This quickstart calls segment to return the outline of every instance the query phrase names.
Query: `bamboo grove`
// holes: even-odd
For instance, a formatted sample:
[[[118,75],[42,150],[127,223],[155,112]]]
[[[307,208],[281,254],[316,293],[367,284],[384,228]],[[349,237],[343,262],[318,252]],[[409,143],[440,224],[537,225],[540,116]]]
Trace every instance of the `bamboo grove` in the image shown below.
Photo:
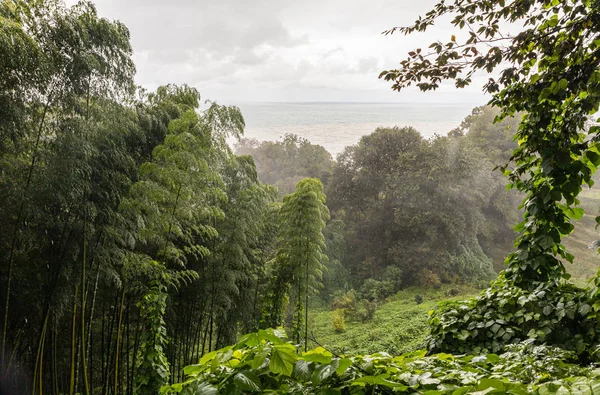
[[[127,27],[100,17],[91,3],[83,1],[70,8],[56,0],[38,1],[5,0],[0,3],[0,262],[1,315],[0,392],[15,393],[151,394],[166,384],[183,379],[183,367],[195,362],[205,353],[236,341],[239,333],[255,330],[267,323],[281,325],[288,300],[301,315],[309,295],[320,283],[323,237],[321,233],[327,216],[322,185],[318,180],[305,180],[299,186],[298,204],[276,203],[278,190],[259,181],[252,157],[233,155],[226,140],[242,136],[245,123],[239,109],[201,101],[197,90],[186,86],[163,86],[150,94],[132,83],[135,72]],[[292,218],[303,217],[301,210],[309,210],[313,239],[299,252],[289,248],[278,233],[293,234]],[[292,270],[289,282],[272,280],[280,265]],[[265,313],[275,302],[283,310],[274,323]],[[305,253],[306,259],[291,256]],[[273,288],[284,289],[280,295]]]

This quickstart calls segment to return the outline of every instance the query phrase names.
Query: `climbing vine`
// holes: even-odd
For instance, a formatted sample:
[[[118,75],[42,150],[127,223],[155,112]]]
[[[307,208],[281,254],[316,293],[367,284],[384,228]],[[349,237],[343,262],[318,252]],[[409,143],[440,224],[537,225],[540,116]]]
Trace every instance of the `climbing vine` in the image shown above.
[[[411,26],[394,28],[385,32],[409,34],[426,30],[440,18],[450,16],[454,26],[464,34],[457,38],[458,32],[444,44],[439,41],[432,43],[428,53],[419,48],[409,53],[398,69],[381,72],[380,78],[392,82],[392,88],[399,91],[413,84],[424,91],[438,88],[443,80],[452,80],[458,88],[469,85],[480,72],[494,73],[482,89],[493,96],[489,103],[502,110],[496,121],[520,112],[525,113],[515,136],[518,146],[508,163],[500,167],[511,182],[508,186],[524,193],[524,218],[515,229],[521,233],[515,242],[516,250],[506,258],[507,267],[493,287],[474,300],[446,306],[432,315],[430,348],[452,351],[470,350],[471,344],[486,349],[502,349],[505,345],[528,337],[581,350],[584,344],[597,342],[593,321],[588,320],[589,314],[596,314],[599,307],[595,296],[561,282],[568,277],[564,264],[574,259],[561,242],[563,236],[569,235],[574,229],[572,222],[584,216],[577,197],[583,185],[593,186],[592,176],[600,162],[598,126],[587,127],[588,119],[598,111],[600,100],[600,71],[597,66],[600,53],[600,5],[594,1],[520,0],[512,2],[488,0],[457,0],[450,4],[441,2]],[[500,29],[508,23],[516,23],[524,27],[518,34],[510,35]],[[532,321],[520,329],[524,315]],[[539,307],[529,303],[537,298],[541,301]],[[466,309],[473,310],[473,314],[463,314]]]

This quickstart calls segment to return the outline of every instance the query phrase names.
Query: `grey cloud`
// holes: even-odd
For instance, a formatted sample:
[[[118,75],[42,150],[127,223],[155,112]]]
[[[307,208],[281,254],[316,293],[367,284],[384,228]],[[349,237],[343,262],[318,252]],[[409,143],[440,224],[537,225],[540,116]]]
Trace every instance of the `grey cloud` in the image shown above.
[[[178,0],[92,0],[96,1],[100,15],[123,21],[130,29],[138,72],[137,82],[150,88],[166,83],[187,83],[197,86],[204,96],[221,101],[230,99],[267,101],[280,100],[323,100],[345,98],[352,101],[371,100],[402,100],[403,95],[390,93],[389,85],[377,79],[380,69],[394,67],[409,50],[434,40],[439,33],[450,35],[449,30],[443,27],[420,36],[410,37],[399,36],[383,37],[380,32],[392,26],[406,24],[415,20],[417,16],[429,10],[438,0],[307,0],[299,2],[288,0],[220,0],[216,1]]]

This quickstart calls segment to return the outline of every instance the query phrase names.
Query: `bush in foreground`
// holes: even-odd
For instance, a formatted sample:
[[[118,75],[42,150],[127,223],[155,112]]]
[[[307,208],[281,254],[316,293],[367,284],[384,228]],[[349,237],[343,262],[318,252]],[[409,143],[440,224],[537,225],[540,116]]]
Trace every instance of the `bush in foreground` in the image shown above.
[[[189,395],[264,393],[277,394],[366,394],[382,393],[407,394],[477,394],[498,393],[521,394],[600,394],[600,370],[574,364],[575,354],[556,347],[537,345],[530,341],[510,346],[504,354],[455,356],[448,354],[425,355],[425,350],[394,357],[386,353],[361,356],[335,356],[321,347],[301,354],[297,348],[287,341],[283,331],[271,329],[245,335],[238,344],[204,355],[198,364],[185,367],[187,381],[161,388],[161,394],[172,394],[179,393]]]

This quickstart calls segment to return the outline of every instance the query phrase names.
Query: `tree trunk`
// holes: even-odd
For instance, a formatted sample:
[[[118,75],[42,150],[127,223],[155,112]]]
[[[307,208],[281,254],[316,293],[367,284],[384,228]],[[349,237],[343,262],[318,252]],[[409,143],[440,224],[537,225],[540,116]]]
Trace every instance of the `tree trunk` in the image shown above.
[[[70,395],[75,395],[75,361],[76,347],[75,343],[76,331],[76,322],[77,304],[78,286],[76,286],[75,291],[73,308],[72,323],[71,346],[71,361],[70,370],[71,374],[70,379]]]

